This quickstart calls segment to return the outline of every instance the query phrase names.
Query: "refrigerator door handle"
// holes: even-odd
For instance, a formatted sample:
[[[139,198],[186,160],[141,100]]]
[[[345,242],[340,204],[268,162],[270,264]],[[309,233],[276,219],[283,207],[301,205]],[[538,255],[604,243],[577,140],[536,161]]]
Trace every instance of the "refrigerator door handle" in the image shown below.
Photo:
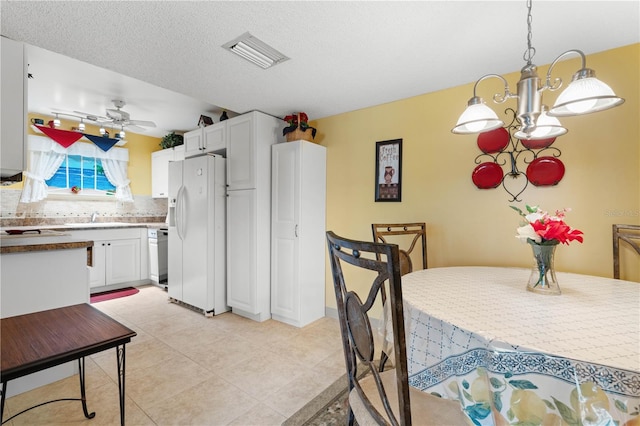
[[[183,240],[183,204],[184,188],[185,187],[181,186],[178,191],[177,195],[175,211],[176,227],[177,233],[180,240]]]

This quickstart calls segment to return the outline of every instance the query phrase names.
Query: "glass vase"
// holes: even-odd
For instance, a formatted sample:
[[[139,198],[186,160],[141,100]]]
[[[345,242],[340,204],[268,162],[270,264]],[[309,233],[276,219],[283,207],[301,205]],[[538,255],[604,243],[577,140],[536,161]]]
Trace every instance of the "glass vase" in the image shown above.
[[[558,243],[550,244],[548,242],[544,244],[540,244],[530,241],[534,257],[534,264],[527,285],[527,290],[537,293],[552,295],[560,295],[561,291],[555,273],[554,261],[555,251]]]

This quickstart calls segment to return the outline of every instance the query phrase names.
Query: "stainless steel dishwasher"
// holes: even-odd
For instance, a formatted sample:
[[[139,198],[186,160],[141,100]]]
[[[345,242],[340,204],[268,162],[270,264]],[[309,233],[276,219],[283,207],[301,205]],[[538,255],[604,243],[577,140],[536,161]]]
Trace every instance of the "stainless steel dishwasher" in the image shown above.
[[[168,228],[150,229],[148,231],[149,256],[150,264],[150,279],[152,283],[167,289],[168,253]]]

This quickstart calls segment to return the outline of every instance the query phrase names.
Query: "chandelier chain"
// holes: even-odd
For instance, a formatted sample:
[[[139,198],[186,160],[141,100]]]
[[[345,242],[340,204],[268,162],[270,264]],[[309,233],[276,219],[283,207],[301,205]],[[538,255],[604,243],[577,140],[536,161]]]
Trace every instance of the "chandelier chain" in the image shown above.
[[[532,6],[532,0],[527,0],[527,6],[528,10],[527,19],[528,32],[527,37],[527,49],[524,53],[523,58],[527,63],[527,65],[532,65],[532,60],[536,52],[535,48],[532,45],[532,16],[531,12]]]

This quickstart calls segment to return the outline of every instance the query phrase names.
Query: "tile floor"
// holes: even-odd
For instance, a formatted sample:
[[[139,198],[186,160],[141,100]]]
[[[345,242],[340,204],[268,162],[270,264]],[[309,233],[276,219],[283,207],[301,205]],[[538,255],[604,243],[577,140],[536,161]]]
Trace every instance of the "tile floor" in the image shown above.
[[[303,328],[298,328],[273,320],[257,323],[229,312],[210,318],[169,301],[165,291],[155,286],[144,286],[137,295],[102,302],[92,305],[139,333],[126,348],[126,424],[134,425],[279,425],[345,373],[338,321],[333,318],[324,318]],[[79,401],[58,402],[37,408],[19,416],[6,424],[11,426],[65,424],[115,425],[119,423],[116,354],[114,349],[86,358],[86,384],[89,410],[97,413],[93,420],[85,420]],[[7,399],[5,409],[5,418],[40,402],[58,398],[79,397],[78,376],[74,376]]]

